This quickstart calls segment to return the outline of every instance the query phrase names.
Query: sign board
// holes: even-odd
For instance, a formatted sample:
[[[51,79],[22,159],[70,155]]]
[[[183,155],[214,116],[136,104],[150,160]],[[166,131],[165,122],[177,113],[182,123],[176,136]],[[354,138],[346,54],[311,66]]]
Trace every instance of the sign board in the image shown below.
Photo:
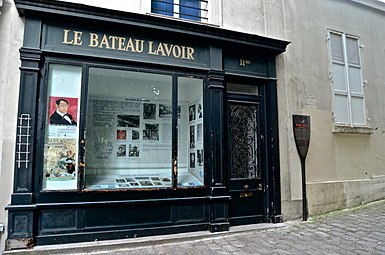
[[[310,116],[298,115],[293,115],[293,127],[295,143],[297,148],[297,150],[301,158],[306,158],[308,151],[310,139]]]

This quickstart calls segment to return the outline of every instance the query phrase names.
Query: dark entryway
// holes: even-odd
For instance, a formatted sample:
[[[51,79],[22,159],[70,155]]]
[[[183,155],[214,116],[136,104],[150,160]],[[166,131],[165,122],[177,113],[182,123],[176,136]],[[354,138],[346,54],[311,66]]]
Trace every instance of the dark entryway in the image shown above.
[[[227,153],[228,157],[227,164],[227,170],[228,193],[231,198],[229,204],[229,219],[231,225],[250,224],[266,221],[265,198],[265,187],[263,179],[265,175],[263,166],[261,148],[263,140],[263,132],[262,123],[264,123],[262,118],[263,114],[262,96],[260,94],[258,86],[237,84],[228,84],[227,91],[227,113],[228,140]]]

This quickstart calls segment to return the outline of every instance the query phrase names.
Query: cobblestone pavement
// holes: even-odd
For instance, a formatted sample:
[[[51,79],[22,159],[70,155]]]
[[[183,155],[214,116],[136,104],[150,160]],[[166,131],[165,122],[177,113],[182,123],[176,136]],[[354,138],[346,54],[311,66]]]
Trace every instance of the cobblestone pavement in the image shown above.
[[[163,244],[116,250],[108,252],[98,252],[92,253],[97,255],[112,254],[116,255],[135,254],[141,255],[160,254],[168,255],[227,254],[316,254],[385,254],[385,201],[382,201],[357,208],[353,210],[348,210],[332,213],[322,217],[305,222],[296,221],[288,223],[284,227],[271,229],[260,231],[253,231],[221,236],[210,237],[197,240],[174,243],[174,242]]]

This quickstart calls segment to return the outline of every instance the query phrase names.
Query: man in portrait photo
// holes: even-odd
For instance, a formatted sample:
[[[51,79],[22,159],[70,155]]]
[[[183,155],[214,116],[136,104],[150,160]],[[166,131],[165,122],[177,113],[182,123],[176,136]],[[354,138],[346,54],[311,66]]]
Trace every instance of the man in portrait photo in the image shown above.
[[[67,100],[63,98],[60,98],[56,100],[56,110],[51,114],[50,119],[50,124],[59,125],[77,125],[76,121],[74,119],[71,114],[68,113],[69,104],[68,100]]]

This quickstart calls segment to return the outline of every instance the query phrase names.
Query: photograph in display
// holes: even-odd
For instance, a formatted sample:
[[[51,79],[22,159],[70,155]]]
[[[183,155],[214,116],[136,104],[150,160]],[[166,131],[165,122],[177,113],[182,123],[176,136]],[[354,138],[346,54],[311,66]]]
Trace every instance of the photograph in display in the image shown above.
[[[202,132],[203,127],[202,123],[198,123],[200,124],[197,124],[197,143],[201,144],[203,142],[203,138],[202,134],[203,130]]]
[[[117,130],[117,140],[126,140],[127,138],[127,130]]]
[[[139,157],[139,145],[137,144],[130,144],[129,147],[129,157]]]
[[[172,106],[170,105],[163,104],[159,104],[159,118],[171,118],[172,116]]]
[[[159,140],[159,124],[150,124],[146,123],[145,125],[145,129],[143,131],[143,140]]]
[[[117,146],[117,150],[116,157],[119,158],[126,157],[126,144],[120,144],[118,145]]]
[[[197,112],[198,119],[201,119],[203,116],[203,112],[202,103],[198,103]]]
[[[139,140],[140,136],[140,134],[138,130],[132,130],[132,140]]]
[[[68,125],[77,126],[78,101],[78,98],[77,98],[51,96],[49,98],[49,115],[48,113],[49,118],[48,123],[51,125]]]
[[[195,153],[190,153],[190,168],[195,168]]]
[[[190,149],[194,149],[195,147],[195,126],[193,125],[191,126],[190,127]]]
[[[189,121],[194,121],[196,119],[195,104],[190,106],[189,107]]]
[[[171,105],[163,104],[159,104],[159,118],[171,118],[172,116],[172,107]],[[181,107],[182,106],[178,105],[178,118],[181,118]]]
[[[197,152],[197,160],[198,166],[202,166],[203,162],[203,149],[198,149]]]
[[[131,127],[138,128],[140,125],[140,116],[138,115],[117,115],[117,127]]]
[[[155,120],[156,118],[156,104],[148,103],[144,103],[143,106],[143,119],[150,119]]]

